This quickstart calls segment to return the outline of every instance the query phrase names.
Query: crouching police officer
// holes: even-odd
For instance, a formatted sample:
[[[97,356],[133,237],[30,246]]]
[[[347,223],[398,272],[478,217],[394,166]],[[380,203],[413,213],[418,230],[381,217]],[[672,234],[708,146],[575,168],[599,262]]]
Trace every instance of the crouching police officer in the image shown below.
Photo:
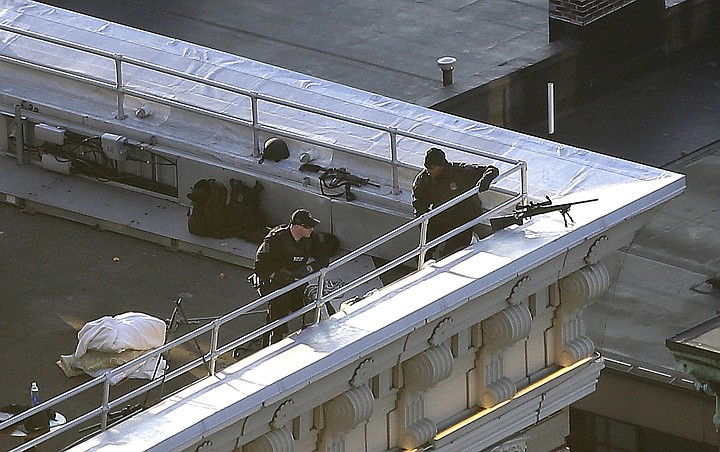
[[[265,295],[319,270],[328,265],[329,259],[325,250],[313,234],[313,228],[320,223],[306,209],[297,209],[291,216],[290,223],[277,226],[270,230],[257,250],[255,262],[255,273],[259,281],[259,293]],[[304,292],[307,285],[303,285],[273,299],[268,303],[266,320],[267,324],[288,315],[304,306]],[[262,345],[265,346],[279,341],[290,331],[286,323],[263,335]]]
[[[417,217],[463,193],[477,185],[479,192],[488,190],[492,181],[499,175],[499,170],[491,165],[485,166],[460,162],[449,162],[441,149],[432,147],[428,150],[424,162],[424,169],[420,171],[414,180],[412,188],[412,203],[415,215]],[[483,213],[482,204],[478,196],[463,201],[429,220],[427,240],[432,240],[447,232],[476,218]],[[429,252],[430,257],[439,259],[449,255],[469,245],[471,241],[473,230],[468,229],[442,243]]]

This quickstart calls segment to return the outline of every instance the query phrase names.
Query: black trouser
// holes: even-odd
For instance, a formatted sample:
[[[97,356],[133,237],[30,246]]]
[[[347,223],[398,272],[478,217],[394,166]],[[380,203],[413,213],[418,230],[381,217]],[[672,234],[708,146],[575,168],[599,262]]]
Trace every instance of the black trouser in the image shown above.
[[[429,258],[439,260],[467,246],[471,242],[472,236],[472,227],[450,238],[429,250],[427,254]],[[428,242],[442,235],[459,226],[464,223],[450,224],[446,221],[433,221],[437,219],[431,219],[428,226],[427,242]]]
[[[267,305],[266,320],[266,325],[276,320],[284,317],[300,309],[304,306],[304,297],[305,285],[292,290],[269,301]],[[262,338],[262,347],[266,346],[280,341],[289,331],[288,323],[285,323],[264,334]],[[278,289],[278,287],[264,286],[260,290],[260,295],[265,295],[273,291]]]
[[[492,232],[490,228],[483,224],[479,224],[450,238],[436,246],[430,249],[427,253],[428,258],[439,260],[450,255],[457,251],[466,247],[471,243],[473,231],[480,239],[489,236]],[[440,216],[442,221],[435,221],[435,218],[431,219],[428,226],[427,242],[428,242],[438,237],[463,224],[465,222],[449,223]]]

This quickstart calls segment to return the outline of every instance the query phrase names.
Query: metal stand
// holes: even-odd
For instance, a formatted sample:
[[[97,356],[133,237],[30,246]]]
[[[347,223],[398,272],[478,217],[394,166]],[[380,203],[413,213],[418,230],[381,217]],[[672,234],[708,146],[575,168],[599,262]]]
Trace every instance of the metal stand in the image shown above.
[[[182,306],[182,302],[183,298],[192,298],[192,294],[188,293],[181,293],[174,303],[175,306],[172,312],[170,319],[166,319],[166,329],[168,333],[166,339],[166,343],[171,332],[176,331],[180,324],[190,325],[199,323],[205,320],[212,320],[220,317],[196,318],[188,318],[186,315]],[[203,359],[209,374],[210,372],[210,364],[205,360],[205,356],[196,338],[192,338],[198,353]],[[159,356],[151,380],[155,379],[161,361]],[[160,397],[161,399],[164,389],[165,375],[163,372],[163,382],[160,387]],[[143,404],[143,408],[146,407],[149,394],[148,390]]]
[[[221,316],[207,317],[200,317],[188,318],[185,313],[182,306],[183,298],[192,298],[192,294],[188,293],[181,293],[175,302],[174,301],[175,307],[171,315],[170,319],[166,319],[167,329],[168,332],[175,332],[181,324],[189,325],[198,324],[219,318]]]
[[[188,325],[201,323],[203,321],[212,320],[219,317],[197,318],[188,318],[185,313],[182,306],[182,302],[184,298],[192,298],[192,294],[188,293],[181,293],[174,303],[174,308],[169,319],[165,319],[166,327],[166,343],[170,335],[169,333],[177,330],[180,324]],[[143,402],[132,405],[128,405],[119,410],[108,413],[108,427],[134,414],[147,408],[150,391],[147,391]],[[162,354],[157,358],[151,381],[155,380],[162,360]],[[102,425],[98,423],[81,429],[77,432],[82,433],[99,428]],[[200,356],[204,356],[197,340],[193,339],[197,350]],[[164,390],[165,374],[163,374],[163,381],[160,387],[160,400]],[[83,438],[74,444],[78,444],[87,438]],[[205,362],[208,367],[209,372],[209,363]]]

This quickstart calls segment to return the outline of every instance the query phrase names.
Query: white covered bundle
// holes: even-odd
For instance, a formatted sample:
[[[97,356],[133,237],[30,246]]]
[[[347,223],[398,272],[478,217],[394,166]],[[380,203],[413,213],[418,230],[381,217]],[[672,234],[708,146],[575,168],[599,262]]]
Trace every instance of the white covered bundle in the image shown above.
[[[128,312],[113,317],[108,316],[86,323],[78,333],[78,343],[74,355],[62,355],[57,364],[69,377],[85,373],[94,376],[100,375],[111,369],[131,361],[146,352],[163,345],[166,338],[166,325],[163,320],[141,313]],[[146,361],[111,379],[112,385],[127,377],[148,379],[163,375],[166,361],[160,356]]]

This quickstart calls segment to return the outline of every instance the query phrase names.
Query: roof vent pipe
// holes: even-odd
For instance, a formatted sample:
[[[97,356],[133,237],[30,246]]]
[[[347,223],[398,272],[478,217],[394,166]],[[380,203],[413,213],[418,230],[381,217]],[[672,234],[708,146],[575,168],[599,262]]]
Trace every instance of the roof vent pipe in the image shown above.
[[[447,86],[453,83],[453,74],[454,66],[457,60],[453,57],[449,56],[445,56],[438,59],[437,64],[442,71],[443,77],[443,86]]]

